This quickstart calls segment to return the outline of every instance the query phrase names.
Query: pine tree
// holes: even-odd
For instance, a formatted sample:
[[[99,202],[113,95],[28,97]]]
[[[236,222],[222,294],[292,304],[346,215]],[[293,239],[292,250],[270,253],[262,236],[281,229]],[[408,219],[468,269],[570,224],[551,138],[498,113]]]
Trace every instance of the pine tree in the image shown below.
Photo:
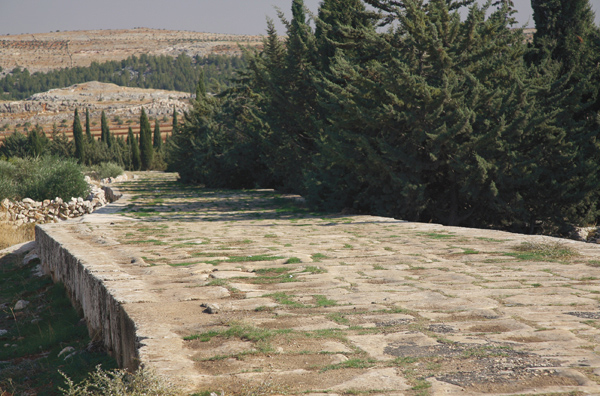
[[[85,164],[85,149],[83,131],[79,117],[77,107],[74,114],[73,129],[73,138],[75,145],[75,152],[74,154],[80,164]]]
[[[86,137],[88,142],[91,142],[93,139],[91,132],[90,117],[88,108],[86,108],[86,118],[85,123]]]
[[[162,137],[161,135],[159,122],[157,118],[155,118],[155,123],[153,139],[153,146],[156,151],[160,151],[162,147]]]
[[[148,170],[152,168],[153,159],[152,134],[150,123],[147,116],[144,107],[142,110],[140,117],[140,147],[141,169],[144,170]]]

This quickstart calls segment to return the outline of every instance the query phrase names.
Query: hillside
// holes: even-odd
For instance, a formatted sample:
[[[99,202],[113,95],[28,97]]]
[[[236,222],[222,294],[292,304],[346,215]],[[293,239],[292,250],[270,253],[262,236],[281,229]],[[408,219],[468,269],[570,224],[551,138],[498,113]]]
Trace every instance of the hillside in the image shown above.
[[[167,55],[175,57],[182,53],[192,56],[205,56],[210,54],[241,55],[240,45],[254,47],[262,45],[262,36],[234,35],[138,28],[127,30],[106,30],[55,32],[42,34],[14,35],[0,36],[0,65],[5,73],[16,67],[26,68],[32,73],[38,71],[46,72],[51,70],[81,66],[88,66],[93,62],[104,62],[112,60],[122,60],[133,55]]]
[[[157,117],[163,121],[165,125],[160,127],[164,134],[170,130],[170,117],[174,108],[181,112],[188,108],[190,95],[182,92],[122,87],[112,84],[93,82],[89,82],[34,95],[29,99],[21,101],[0,101],[0,118],[2,122],[0,134],[0,140],[5,135],[13,132],[15,128],[23,132],[24,128],[40,124],[48,135],[51,131],[54,123],[60,130],[64,130],[69,137],[72,133],[72,125],[73,113],[76,107],[82,112],[89,108],[93,127],[91,133],[100,135],[100,120],[101,112],[105,111],[111,122],[111,132],[118,134],[126,134],[129,125],[135,128],[143,105],[150,118]]]

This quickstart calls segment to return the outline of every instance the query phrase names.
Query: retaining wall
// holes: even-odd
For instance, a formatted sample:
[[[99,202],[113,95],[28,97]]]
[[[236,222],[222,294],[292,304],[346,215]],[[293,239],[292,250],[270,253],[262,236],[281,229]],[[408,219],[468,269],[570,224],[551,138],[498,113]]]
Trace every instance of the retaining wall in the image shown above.
[[[105,281],[115,277],[119,270],[108,255],[74,238],[67,232],[53,225],[38,225],[35,230],[38,253],[40,257],[44,271],[52,277],[53,281],[63,283],[73,304],[78,308],[82,310],[91,336],[96,341],[102,341],[110,353],[117,361],[120,367],[135,371],[139,365],[139,344],[136,334],[136,325],[106,285]]]

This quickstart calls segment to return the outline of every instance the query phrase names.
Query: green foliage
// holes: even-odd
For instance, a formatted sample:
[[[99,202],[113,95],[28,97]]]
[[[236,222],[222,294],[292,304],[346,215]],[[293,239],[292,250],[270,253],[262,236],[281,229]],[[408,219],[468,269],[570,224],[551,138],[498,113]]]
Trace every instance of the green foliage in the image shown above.
[[[526,48],[521,30],[515,30],[511,1],[488,2],[483,6],[472,0],[364,0],[323,0],[313,32],[301,0],[292,0],[292,21],[283,21],[287,29],[285,41],[280,40],[270,20],[262,52],[247,53],[248,68],[237,75],[228,89],[216,96],[208,96],[200,82],[193,110],[185,116],[184,126],[168,140],[167,161],[171,170],[179,172],[182,181],[214,187],[270,187],[302,194],[311,209],[343,210],[453,225],[501,228],[533,233],[567,233],[569,226],[593,222],[599,215],[596,202],[600,199],[600,147],[597,138],[600,103],[600,36],[590,17],[588,0],[533,2],[549,26],[537,34],[534,45]],[[388,26],[388,31],[378,31],[377,26]],[[556,31],[565,31],[565,37],[558,37]]]
[[[86,108],[86,117],[85,124],[86,138],[88,142],[91,142],[93,139],[91,132],[90,117],[89,110],[90,109]]]
[[[139,144],[140,148],[141,168],[143,170],[148,170],[152,168],[153,157],[154,153],[152,143],[152,133],[149,120],[143,107],[140,117],[140,140]]]
[[[160,127],[158,119],[155,119],[155,124],[153,136],[153,146],[155,150],[160,151],[162,147],[162,138],[160,130]]]
[[[85,143],[83,135],[83,131],[79,117],[77,107],[74,114],[73,129],[73,138],[75,147],[75,151],[74,155],[81,164],[85,163],[85,146],[84,148]]]
[[[7,158],[14,158],[12,157],[24,158],[31,155],[30,147],[29,145],[30,143],[27,136],[15,130],[12,134],[6,136],[0,147],[0,156]]]
[[[99,180],[111,177],[116,177],[122,175],[124,172],[123,168],[117,164],[110,162],[105,162],[97,165],[92,165],[86,169],[86,174],[95,179]]]
[[[182,394],[182,391],[175,385],[148,369],[142,368],[132,373],[125,370],[104,370],[98,365],[95,371],[90,373],[88,377],[79,383],[75,383],[67,375],[63,374],[66,385],[65,387],[61,387],[62,395],[69,396],[86,396],[90,395],[101,396],[110,396],[114,395],[127,396],[136,396],[140,395],[155,396],[177,396]]]
[[[141,167],[141,161],[139,149],[139,144],[136,138],[134,138],[132,127],[128,127],[128,133],[127,144],[129,148],[130,152],[130,170],[139,170]]]
[[[104,111],[102,111],[101,116],[101,136],[100,141],[104,143],[109,147],[110,147],[112,143],[111,141],[111,137],[108,120]]]
[[[13,158],[9,164],[0,160],[0,170],[4,170],[0,175],[0,193],[8,195],[0,195],[0,200],[6,198],[19,200],[25,198],[30,198],[37,201],[59,197],[65,200],[69,200],[73,197],[86,197],[88,193],[88,187],[80,167],[73,158],[67,160],[56,157],[46,156],[32,159],[25,159]]]
[[[90,81],[96,81],[116,84],[122,86],[171,90],[194,93],[200,73],[204,74],[209,92],[217,92],[220,86],[227,86],[235,71],[243,67],[245,63],[244,58],[219,55],[210,55],[206,57],[196,57],[192,58],[185,54],[181,54],[176,58],[165,56],[153,56],[144,54],[139,57],[133,56],[121,61],[111,61],[100,64],[94,61],[89,67],[78,67],[51,71],[47,73],[37,72],[30,74],[28,70],[16,67],[0,80],[0,89],[4,94],[2,100],[22,100],[36,93]]]

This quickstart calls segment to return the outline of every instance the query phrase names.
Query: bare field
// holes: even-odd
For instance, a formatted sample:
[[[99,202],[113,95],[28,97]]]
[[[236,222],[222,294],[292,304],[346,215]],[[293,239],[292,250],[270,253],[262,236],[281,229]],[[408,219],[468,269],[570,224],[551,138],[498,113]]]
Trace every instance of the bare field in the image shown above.
[[[138,28],[127,30],[104,30],[57,32],[38,34],[10,35],[0,36],[0,67],[9,71],[18,66],[27,69],[31,72],[41,71],[45,72],[56,69],[80,66],[88,66],[93,62],[104,62],[114,60],[122,60],[134,55],[138,56],[142,54],[177,56],[184,52],[191,56],[215,54],[234,55],[241,53],[239,45],[254,47],[262,45],[262,36],[217,34],[209,33]]]

